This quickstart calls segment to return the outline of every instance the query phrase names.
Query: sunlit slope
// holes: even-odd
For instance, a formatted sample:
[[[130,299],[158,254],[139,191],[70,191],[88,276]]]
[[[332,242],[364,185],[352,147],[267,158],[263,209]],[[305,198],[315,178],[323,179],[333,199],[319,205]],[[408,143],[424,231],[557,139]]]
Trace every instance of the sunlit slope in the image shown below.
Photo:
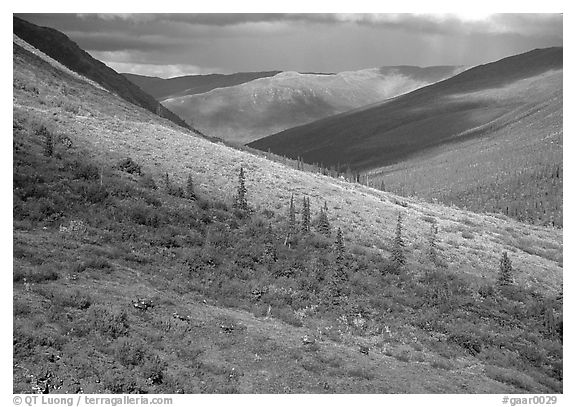
[[[439,205],[428,204],[290,168],[205,139],[93,85],[36,52],[13,45],[13,167],[14,171],[13,290],[13,392],[18,393],[202,393],[556,393],[562,391],[562,339],[542,332],[541,293],[558,309],[562,278],[562,231],[517,223],[506,218],[479,215]],[[303,196],[309,196],[313,215],[326,202],[332,228],[342,228],[353,293],[341,308],[316,309],[300,299],[315,293],[307,284],[324,252],[332,253],[332,239],[323,240],[316,233],[289,249],[279,240],[286,224],[287,205],[293,193],[299,210]],[[269,224],[278,234],[279,272],[303,263],[302,277],[271,276],[253,255]],[[501,251],[508,250],[514,269],[514,296],[500,305],[501,294],[487,292],[496,279]],[[398,213],[403,214],[407,264],[400,275],[386,268]],[[255,210],[247,218],[231,209],[239,167],[245,169],[248,204]],[[192,176],[198,201],[169,195],[162,179],[167,171],[174,186]],[[437,253],[443,263],[434,271],[427,257],[429,223],[438,221]],[[118,164],[129,156],[147,176],[122,171]],[[53,156],[46,157],[46,138],[37,131],[46,125],[54,141]],[[254,286],[271,290],[255,304]],[[302,249],[317,255],[309,262],[301,259]],[[134,306],[149,298],[153,306],[145,310]],[[229,246],[217,226],[231,231]],[[71,228],[80,221],[87,227],[84,231]],[[524,287],[533,287],[536,293],[523,292]],[[207,261],[199,270],[190,266]],[[286,262],[286,253],[297,261]]]
[[[294,72],[283,72],[271,77],[258,79],[236,86],[217,89],[201,94],[165,98],[162,103],[207,134],[228,140],[244,143],[269,135],[282,130],[350,110],[405,93],[453,75],[463,69],[458,67],[436,67],[422,68],[406,66],[369,69],[331,74],[305,74]]]
[[[386,252],[393,236],[396,216],[401,211],[405,218],[407,248],[410,253],[409,262],[418,262],[425,256],[426,240],[421,233],[429,227],[426,217],[435,217],[439,224],[439,247],[448,262],[449,269],[480,279],[495,279],[502,250],[514,250],[519,282],[546,290],[561,288],[562,277],[562,231],[524,225],[507,219],[480,215],[442,206],[410,200],[315,174],[298,171],[260,157],[205,140],[122,100],[60,71],[15,45],[14,64],[14,115],[26,115],[43,122],[60,134],[70,137],[74,142],[92,152],[94,160],[111,164],[128,155],[143,166],[146,172],[158,178],[166,171],[177,181],[183,182],[189,173],[193,173],[199,192],[232,201],[238,168],[243,165],[247,177],[248,199],[255,208],[270,208],[279,213],[286,212],[291,194],[310,196],[313,213],[326,201],[330,209],[334,226],[342,228],[346,241]],[[527,243],[534,249],[522,251]]]
[[[181,126],[188,127],[185,122],[159,103],[151,96],[143,91],[127,79],[110,68],[100,61],[95,59],[61,32],[51,28],[38,26],[13,16],[13,30],[14,34],[54,60],[60,63],[69,69],[97,83],[102,87],[128,101],[144,108],[157,115],[167,118]]]
[[[251,143],[253,147],[292,157],[301,156],[307,162],[322,163],[326,166],[349,166],[353,169],[369,169],[398,162],[410,156],[454,140],[480,136],[509,122],[510,118],[529,108],[550,99],[562,89],[562,47],[535,50],[470,69],[450,78],[382,103],[363,109],[330,117],[310,124],[294,128]]]

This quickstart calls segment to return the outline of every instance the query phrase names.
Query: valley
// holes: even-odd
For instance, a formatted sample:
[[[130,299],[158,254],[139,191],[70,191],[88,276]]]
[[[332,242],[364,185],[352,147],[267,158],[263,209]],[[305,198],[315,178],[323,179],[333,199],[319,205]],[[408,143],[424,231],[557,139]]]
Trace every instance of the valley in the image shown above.
[[[487,86],[458,85],[462,93],[443,93],[455,107],[444,117],[466,116],[474,128],[453,126],[458,142],[447,137],[425,149],[389,166],[364,167],[369,184],[384,183],[386,191],[314,172],[298,170],[247,148],[230,148],[232,142],[202,137],[203,129],[191,128],[125,99],[120,92],[89,79],[15,35],[13,55],[13,389],[14,393],[563,393],[563,230],[524,222],[504,215],[476,212],[431,201],[451,192],[465,202],[464,183],[483,178],[487,186],[528,181],[553,179],[562,156],[561,73],[544,66],[499,84],[506,92]],[[352,118],[372,109],[389,109],[398,120],[416,117],[419,107],[441,112],[442,106],[417,104],[402,116],[398,106],[434,89],[450,89],[445,81],[349,114]],[[282,73],[202,94],[208,94],[299,75]],[[511,282],[502,278],[504,252],[511,262]],[[529,107],[522,103],[524,93],[541,96]],[[557,206],[561,182],[548,190]],[[295,136],[295,148],[314,140]],[[330,123],[346,114],[318,121],[312,127]],[[442,174],[452,169],[456,176],[442,182]],[[428,121],[411,129],[434,128]],[[502,176],[491,180],[490,167]],[[330,227],[320,228],[323,213]],[[345,143],[337,132],[333,142]]]
[[[162,96],[156,98],[165,106],[204,133],[235,143],[244,144],[280,131],[384,100],[451,76],[464,69],[460,67],[444,66],[424,68],[400,66],[369,69],[331,74],[304,74],[296,72],[274,72],[274,76],[266,73],[258,74],[266,77],[256,78],[257,74],[240,74],[219,79],[222,83],[229,82],[229,86],[222,85],[212,89],[212,77],[191,77],[188,81],[195,79],[198,87],[190,91],[185,83],[186,77],[169,79],[155,86],[142,86],[154,95],[160,94],[158,88],[163,87]],[[255,79],[236,85],[232,82],[247,77]],[[204,92],[199,92],[200,83],[206,83]],[[174,94],[166,95],[170,91]]]

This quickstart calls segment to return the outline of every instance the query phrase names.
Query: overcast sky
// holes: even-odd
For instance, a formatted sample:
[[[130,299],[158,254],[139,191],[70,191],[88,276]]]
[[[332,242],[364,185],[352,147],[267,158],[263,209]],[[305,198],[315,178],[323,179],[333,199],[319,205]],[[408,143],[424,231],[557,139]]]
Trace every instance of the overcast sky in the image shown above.
[[[63,32],[93,56],[120,72],[129,72],[166,78],[190,74],[229,73],[245,71],[288,70],[303,72],[337,72],[392,65],[476,65],[538,48],[563,45],[563,20],[560,14],[322,14],[221,14],[16,14],[32,23],[55,28]]]

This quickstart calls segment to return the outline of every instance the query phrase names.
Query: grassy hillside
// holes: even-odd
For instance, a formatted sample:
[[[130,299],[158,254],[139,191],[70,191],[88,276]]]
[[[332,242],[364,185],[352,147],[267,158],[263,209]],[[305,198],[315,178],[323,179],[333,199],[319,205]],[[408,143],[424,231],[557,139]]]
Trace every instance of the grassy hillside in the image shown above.
[[[452,204],[478,212],[488,212],[501,213],[525,222],[563,227],[563,160],[562,93],[560,89],[547,100],[516,112],[508,117],[507,122],[500,121],[500,126],[495,129],[489,129],[484,136],[457,143],[441,146],[397,164],[370,171],[363,178],[372,186],[405,195],[415,195],[447,204]],[[547,75],[546,82],[558,81],[561,90],[561,74]]]
[[[554,48],[534,51],[468,70],[450,79],[416,91],[372,108],[335,117],[255,142],[250,146],[283,154],[286,148],[308,160],[316,159],[333,164],[332,168],[345,172],[355,168],[360,174],[353,177],[370,186],[404,195],[412,195],[479,212],[500,213],[525,222],[562,227],[562,205],[562,136],[562,50]],[[303,152],[307,147],[312,156]]]
[[[152,392],[181,393],[236,392],[408,392],[469,393],[562,392],[562,231],[522,224],[504,217],[484,216],[398,196],[291,168],[202,138],[60,70],[15,45],[13,70],[14,254],[14,392]],[[299,221],[303,196],[310,197],[313,219],[326,201],[332,233],[328,238],[312,227],[311,234],[294,233],[286,246],[288,200],[294,193]],[[497,289],[498,265],[504,249],[512,260],[515,285]],[[402,234],[406,264],[400,267],[390,261],[398,212],[402,214]],[[240,167],[244,168],[250,214],[232,208]],[[431,262],[429,232],[431,223],[437,224],[436,260]],[[335,229],[343,231],[344,250],[335,250]],[[196,199],[186,198],[186,180],[191,175]]]
[[[168,119],[183,127],[189,127],[186,123],[172,112],[157,102],[154,98],[143,91],[128,80],[100,61],[93,58],[86,52],[80,48],[64,34],[56,30],[46,27],[40,27],[13,16],[13,32],[28,43],[68,68],[97,83],[126,100],[144,108],[155,114]]]
[[[342,112],[348,111],[396,96],[451,76],[461,71],[462,67],[444,66],[423,68],[406,66],[398,66],[352,71],[329,75],[323,74],[303,74],[295,72],[283,72],[271,77],[261,78],[235,86],[216,89],[206,93],[166,98],[162,103],[205,133],[230,141],[245,143],[264,137],[282,130],[307,123]]]
[[[307,125],[297,127],[253,142],[250,146],[294,158],[300,156],[308,163],[321,163],[327,166],[336,165],[349,166],[354,170],[369,169],[394,163],[427,149],[464,137],[474,137],[481,134],[468,132],[473,129],[490,124],[506,114],[546,99],[559,90],[556,80],[547,87],[548,81],[538,82],[547,71],[562,71],[562,48],[547,48],[511,57],[492,63],[475,67],[448,79],[368,108],[327,118]],[[532,92],[528,92],[517,86],[517,81],[526,81]],[[510,87],[514,88],[515,92],[510,93]]]
[[[205,93],[217,88],[223,88],[237,85],[257,79],[277,75],[282,71],[266,71],[264,72],[245,72],[230,74],[191,75],[166,79],[126,73],[122,74],[133,83],[158,100],[161,101],[168,98]]]

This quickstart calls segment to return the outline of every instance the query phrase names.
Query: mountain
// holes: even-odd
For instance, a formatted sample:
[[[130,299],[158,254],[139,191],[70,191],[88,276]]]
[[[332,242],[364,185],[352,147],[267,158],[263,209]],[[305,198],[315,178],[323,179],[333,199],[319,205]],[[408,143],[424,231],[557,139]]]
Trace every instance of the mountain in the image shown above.
[[[563,391],[562,231],[408,198],[294,168],[218,142],[212,142],[119,97],[16,38],[13,47],[13,308],[13,393],[461,393],[559,393]],[[313,217],[325,206],[332,232],[329,237],[316,231],[314,218],[310,233],[288,233],[287,213],[293,195],[300,220],[303,198],[308,196]],[[498,284],[503,251],[512,262],[514,285]],[[249,212],[233,208],[242,168]],[[391,252],[399,250],[406,256],[404,266],[391,262]],[[343,249],[334,251],[336,231],[341,230]],[[399,232],[405,247],[393,244]]]
[[[262,72],[245,72],[230,74],[191,75],[166,79],[127,73],[122,74],[133,83],[158,100],[161,101],[168,98],[205,93],[217,88],[223,88],[237,85],[257,79],[276,75],[282,71],[266,71]]]
[[[65,35],[57,30],[46,27],[40,27],[14,16],[13,21],[13,30],[14,34],[39,50],[68,68],[99,84],[106,89],[128,101],[170,120],[183,127],[189,127],[186,123],[176,115],[156,101],[153,97],[143,91],[127,79],[110,68],[100,61],[96,60]]]
[[[207,134],[240,143],[246,143],[282,130],[354,109],[404,93],[451,76],[461,71],[462,67],[444,66],[423,68],[406,66],[398,66],[369,69],[331,74],[306,74],[294,72],[284,72],[268,77],[253,80],[239,85],[216,89],[200,94],[163,98],[164,105]]]
[[[561,90],[562,64],[562,47],[535,50],[472,68],[445,80],[386,101],[358,110],[326,118],[306,125],[295,127],[253,142],[249,146],[291,157],[302,157],[304,161],[322,163],[326,166],[348,166],[354,170],[371,169],[394,163],[430,148],[468,138],[475,138],[486,134],[492,128],[502,126],[516,115],[549,98]]]

